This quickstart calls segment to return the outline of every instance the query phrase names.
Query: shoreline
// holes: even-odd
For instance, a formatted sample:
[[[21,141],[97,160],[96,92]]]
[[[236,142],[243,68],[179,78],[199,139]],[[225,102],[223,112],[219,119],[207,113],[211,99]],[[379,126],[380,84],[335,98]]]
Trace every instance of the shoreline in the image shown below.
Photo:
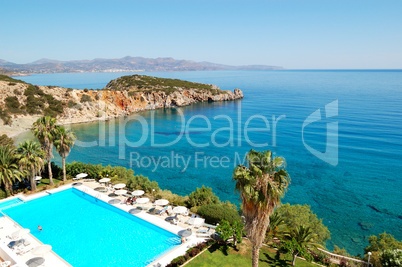
[[[123,114],[112,116],[103,117],[99,118],[97,117],[90,119],[85,119],[77,121],[65,121],[58,119],[58,125],[64,126],[67,125],[82,124],[87,123],[91,123],[103,121],[110,121],[114,119],[121,118],[148,111],[164,109],[169,109],[178,108],[180,107],[166,107],[168,108],[160,107],[162,108],[157,107],[156,108],[150,109],[144,109],[135,111],[128,114]],[[21,135],[30,131],[32,129],[30,128],[26,128],[13,133],[12,133],[5,131],[0,134],[5,134],[9,137],[15,140]],[[31,124],[31,125],[41,116],[32,116],[33,120]],[[198,102],[185,106],[190,106],[196,104],[203,103],[205,102]],[[241,100],[243,99],[234,99],[230,101],[236,101]],[[8,126],[3,125],[3,130],[4,128],[5,127],[10,127]],[[217,102],[225,102],[223,101],[214,101]]]

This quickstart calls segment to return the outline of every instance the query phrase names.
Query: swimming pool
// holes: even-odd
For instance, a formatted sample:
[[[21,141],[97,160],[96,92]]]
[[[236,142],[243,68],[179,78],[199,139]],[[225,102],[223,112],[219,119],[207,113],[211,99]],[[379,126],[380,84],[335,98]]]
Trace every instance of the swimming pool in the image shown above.
[[[23,202],[20,198],[16,198],[14,199],[13,199],[6,201],[0,203],[0,211],[4,210],[23,203]]]
[[[73,266],[145,266],[155,260],[160,256],[180,244],[178,236],[97,199],[74,188],[66,190],[20,204],[2,211],[23,227],[30,229],[32,234],[45,244],[50,244],[54,251]],[[37,231],[38,224],[43,228],[42,232]]]

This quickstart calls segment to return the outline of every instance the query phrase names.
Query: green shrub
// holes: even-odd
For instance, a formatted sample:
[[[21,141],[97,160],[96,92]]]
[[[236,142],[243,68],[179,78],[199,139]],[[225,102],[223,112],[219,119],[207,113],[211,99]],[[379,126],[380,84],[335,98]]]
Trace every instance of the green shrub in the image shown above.
[[[29,96],[37,95],[41,96],[45,94],[44,93],[38,86],[35,86],[31,84],[30,83],[26,89],[25,88],[24,95]]]
[[[6,98],[5,99],[5,103],[8,110],[12,113],[17,113],[21,112],[20,108],[19,110],[20,104],[17,97],[15,96],[10,96]]]
[[[6,198],[7,197],[7,193],[2,189],[0,189],[0,199]]]
[[[92,99],[89,95],[83,94],[81,97],[80,102],[82,103],[87,102],[91,102],[92,100]]]
[[[184,197],[173,193],[169,190],[160,190],[156,192],[156,198],[159,199],[166,199],[172,204],[182,206],[186,206],[188,201],[188,196],[186,196]]]
[[[387,250],[383,251],[380,255],[380,258],[382,266],[386,267],[401,266],[402,264],[402,250],[400,249],[396,249],[394,250]]]
[[[382,233],[377,236],[373,235],[369,237],[369,244],[364,250],[367,256],[368,251],[372,253],[371,257],[371,261],[374,265],[375,266],[381,266],[381,253],[386,250],[391,250],[402,249],[402,241],[397,240],[393,235],[386,232]]]
[[[155,190],[157,193],[160,189],[158,183],[155,181],[150,181],[149,178],[142,175],[137,175],[133,177],[132,177],[127,181],[127,185],[126,185],[129,190],[135,190],[139,189],[143,190],[148,193],[152,193],[153,192],[152,189],[156,189]]]
[[[185,259],[183,256],[180,256],[178,257],[174,259],[173,259],[171,263],[176,264],[178,265],[176,266],[179,266],[185,263],[186,260]]]
[[[29,114],[41,114],[45,106],[44,102],[32,95],[28,95],[26,102],[25,109]]]
[[[211,204],[217,204],[220,202],[218,197],[212,192],[212,188],[208,187],[205,187],[204,185],[200,188],[198,188],[189,195],[189,198],[188,203],[190,207],[194,207],[206,205]]]
[[[13,82],[9,82],[8,84],[9,86],[13,86],[17,84]]]
[[[13,146],[14,144],[14,140],[6,135],[7,134],[4,134],[0,136],[0,146],[4,146],[8,145]]]
[[[12,78],[6,75],[0,75],[0,80],[3,81],[14,83],[24,83],[25,85],[26,81],[25,83],[24,81]]]
[[[211,204],[202,206],[198,209],[198,213],[201,217],[205,218],[206,222],[212,224],[216,224],[220,222],[221,220],[225,220],[232,224],[236,221],[240,221],[242,219],[241,218],[237,211],[233,206],[232,204],[228,203],[223,203],[219,204]]]
[[[100,173],[102,169],[102,165],[101,164],[97,165],[86,163],[78,162],[74,162],[67,164],[66,165],[66,171],[67,175],[71,178],[75,177],[77,174],[82,173],[86,173],[88,174],[88,178],[97,179],[99,178],[99,173]]]
[[[200,250],[196,247],[192,248],[188,253],[191,257],[193,257],[199,254],[200,252]]]
[[[85,87],[84,92],[88,92],[88,89],[86,88]]]
[[[62,102],[54,98],[52,95],[46,94],[37,86],[34,86],[30,84],[27,89],[26,88],[23,94],[27,96],[26,104],[24,108],[30,114],[42,114],[44,111],[44,115],[47,116],[55,117],[64,111],[63,104]],[[48,105],[46,108],[46,102]]]
[[[4,121],[2,122],[6,125],[11,125],[12,123],[11,117],[10,116],[7,111],[5,111],[0,108],[0,118]]]
[[[70,100],[69,101],[67,105],[69,108],[72,108],[77,105],[76,104],[74,101]]]
[[[21,95],[22,94],[20,90],[16,89],[12,91],[14,92],[13,93],[16,95]]]
[[[182,256],[186,259],[184,260],[187,261],[190,257],[191,256],[187,253],[184,253],[186,254]]]
[[[121,166],[115,166],[113,167],[107,166],[111,168],[111,173],[113,176],[117,176],[119,181],[121,181],[125,182],[131,179],[135,178],[134,173],[135,172],[131,169],[126,168]]]
[[[203,242],[198,244],[197,245],[196,247],[201,251],[205,248],[207,247],[207,243]]]

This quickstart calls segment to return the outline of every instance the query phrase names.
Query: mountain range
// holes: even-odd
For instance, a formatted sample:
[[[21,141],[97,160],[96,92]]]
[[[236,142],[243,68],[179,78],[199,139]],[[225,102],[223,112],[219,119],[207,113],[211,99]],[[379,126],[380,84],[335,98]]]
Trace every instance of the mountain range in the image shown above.
[[[118,59],[105,59],[99,58],[91,60],[84,60],[62,61],[44,58],[27,64],[17,64],[0,59],[0,71],[6,72],[23,74],[44,73],[86,72],[105,72],[140,71],[191,71],[214,70],[278,70],[283,68],[278,66],[256,65],[250,65],[234,66],[219,64],[208,62],[198,62],[187,60],[177,60],[169,57],[161,58],[155,58],[132,57],[129,56]]]

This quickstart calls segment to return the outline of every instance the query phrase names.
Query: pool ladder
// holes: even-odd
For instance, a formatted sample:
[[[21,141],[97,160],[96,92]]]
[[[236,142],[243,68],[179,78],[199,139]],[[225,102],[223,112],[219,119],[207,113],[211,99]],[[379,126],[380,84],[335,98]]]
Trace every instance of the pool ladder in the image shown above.
[[[170,238],[164,241],[166,243],[170,245],[177,245],[181,244],[181,239],[180,239],[177,237],[174,237]]]

